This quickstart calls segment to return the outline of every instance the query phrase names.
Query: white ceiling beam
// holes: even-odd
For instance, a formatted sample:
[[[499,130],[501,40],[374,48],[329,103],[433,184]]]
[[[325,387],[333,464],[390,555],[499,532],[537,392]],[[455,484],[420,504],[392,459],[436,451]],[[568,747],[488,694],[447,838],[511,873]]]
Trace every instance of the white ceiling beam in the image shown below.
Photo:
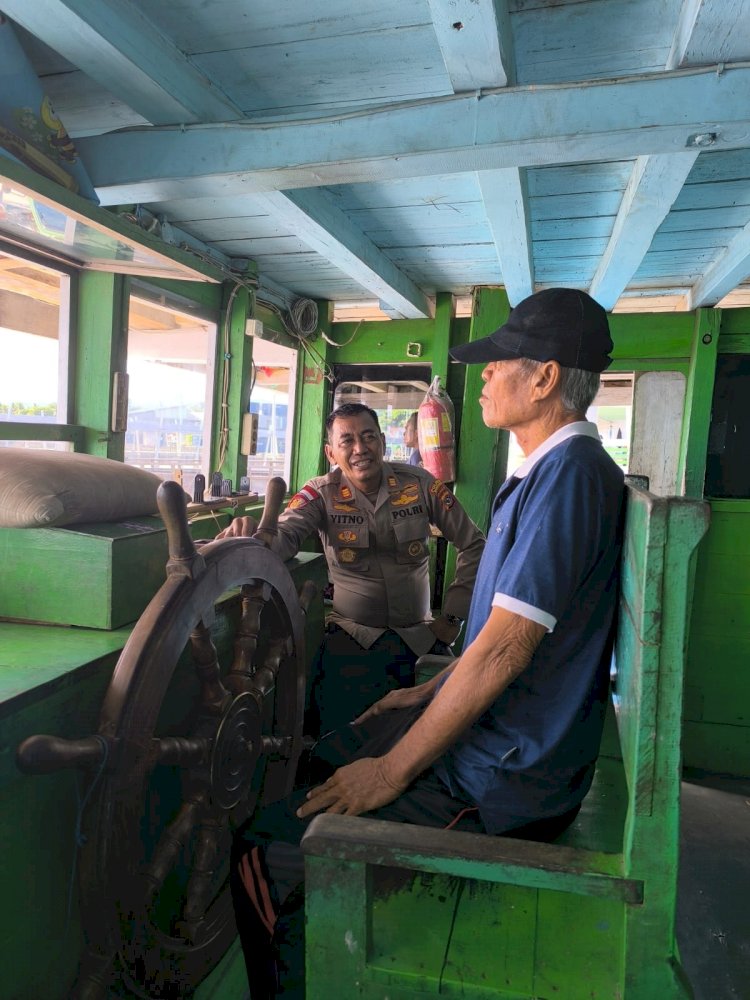
[[[506,0],[429,0],[435,31],[454,92],[503,87],[514,80],[513,57]],[[502,275],[502,280],[512,306],[534,291],[533,262],[525,171],[511,167],[499,170],[476,172]]]
[[[498,255],[504,285],[511,305],[515,305],[534,291],[533,264],[525,178],[525,172],[512,168],[503,170],[478,172],[477,176],[488,220]]]
[[[713,306],[750,275],[750,222],[744,228],[731,242],[724,252],[709,268],[688,293],[688,309],[692,310],[702,306]]]
[[[513,78],[507,0],[428,0],[435,32],[454,92],[461,92],[506,86]]]
[[[656,231],[669,212],[699,154],[697,150],[671,155],[660,155],[637,158],[616,217],[611,236],[588,291],[605,309],[611,310],[629,283],[649,249]]]
[[[338,119],[297,123],[240,123],[180,129],[150,128],[79,139],[77,145],[103,204],[162,201],[185,197],[230,195],[482,170],[629,159],[641,155],[682,152],[706,141],[714,150],[750,147],[750,67],[726,66],[720,74],[710,67],[607,81],[505,89],[480,97],[458,95],[418,102],[409,107],[367,109]]]
[[[696,65],[729,61],[744,57],[747,53],[747,42],[750,37],[750,0],[683,0],[676,30],[665,68],[671,70],[686,65]]]
[[[152,123],[159,124],[230,120],[243,117],[241,111],[130,0],[2,0],[2,10],[6,15],[59,53]]]
[[[424,294],[321,190],[274,192],[258,196],[257,201],[276,221],[293,233],[303,242],[364,287],[402,316],[408,318],[425,318],[434,315],[434,305]]]
[[[588,292],[610,311],[631,280],[649,250],[657,230],[670,211],[686,180],[698,154],[698,150],[677,155],[639,156],[636,160],[619,209],[608,245],[600,261]],[[697,57],[699,62],[707,61],[704,57],[710,53],[710,61],[719,63],[725,56],[718,29],[737,27],[741,8],[750,9],[750,0],[683,0],[666,67],[667,71],[675,69],[685,62]]]

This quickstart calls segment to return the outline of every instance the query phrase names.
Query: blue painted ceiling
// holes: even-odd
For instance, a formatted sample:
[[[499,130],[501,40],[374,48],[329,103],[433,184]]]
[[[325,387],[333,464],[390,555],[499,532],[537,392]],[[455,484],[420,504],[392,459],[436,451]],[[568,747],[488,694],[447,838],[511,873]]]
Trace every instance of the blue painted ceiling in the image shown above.
[[[137,205],[167,233],[185,234],[225,263],[254,259],[262,281],[284,292],[343,302],[380,302],[393,315],[428,315],[436,290],[466,295],[475,285],[506,285],[512,303],[540,287],[564,284],[589,289],[608,309],[659,296],[679,309],[750,299],[750,0],[355,0],[0,0],[46,91],[76,144],[103,206]]]

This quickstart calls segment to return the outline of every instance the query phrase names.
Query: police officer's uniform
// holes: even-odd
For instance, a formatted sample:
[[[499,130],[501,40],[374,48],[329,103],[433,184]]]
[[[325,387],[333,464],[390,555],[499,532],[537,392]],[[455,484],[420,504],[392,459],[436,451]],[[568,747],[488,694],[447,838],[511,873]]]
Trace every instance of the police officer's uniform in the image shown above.
[[[279,532],[272,548],[285,560],[298,552],[303,541],[316,530],[320,536],[334,589],[333,611],[329,617],[323,665],[328,678],[322,700],[325,706],[336,692],[343,695],[341,678],[331,678],[345,668],[345,662],[364,650],[372,650],[370,657],[363,657],[370,680],[352,678],[351,703],[340,705],[346,722],[387,690],[384,662],[399,657],[386,632],[396,633],[395,645],[401,648],[406,665],[394,678],[396,683],[413,683],[413,660],[432,649],[436,640],[428,624],[431,620],[428,545],[432,524],[457,548],[456,576],[444,595],[443,614],[465,619],[469,606],[476,572],[485,540],[447,486],[423,469],[403,463],[385,463],[378,495],[371,499],[352,485],[340,469],[309,481],[292,499],[279,520]],[[338,666],[326,661],[326,652],[334,653]],[[381,665],[376,666],[376,649],[382,649]]]

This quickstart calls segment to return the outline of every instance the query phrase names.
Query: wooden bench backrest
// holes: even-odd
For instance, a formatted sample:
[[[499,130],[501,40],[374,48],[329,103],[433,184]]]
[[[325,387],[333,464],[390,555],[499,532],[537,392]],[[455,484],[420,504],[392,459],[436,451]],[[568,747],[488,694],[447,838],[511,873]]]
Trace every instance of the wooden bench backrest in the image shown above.
[[[675,842],[679,811],[680,743],[685,649],[688,625],[694,551],[708,526],[709,506],[699,501],[659,497],[628,483],[626,487],[625,531],[620,578],[620,596],[614,656],[613,698],[629,800],[623,852],[633,865],[664,863],[664,851],[658,848]],[[658,823],[643,822],[656,815]]]

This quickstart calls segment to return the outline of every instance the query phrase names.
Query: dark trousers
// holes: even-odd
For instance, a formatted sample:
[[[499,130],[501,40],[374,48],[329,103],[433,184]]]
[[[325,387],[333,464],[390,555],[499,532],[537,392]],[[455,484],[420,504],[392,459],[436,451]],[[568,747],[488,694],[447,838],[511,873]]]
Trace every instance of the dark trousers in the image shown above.
[[[414,686],[416,655],[395,631],[386,630],[367,650],[337,624],[327,624],[324,640],[312,665],[310,703],[305,726],[306,733],[316,736],[344,727],[392,689]],[[450,655],[450,647],[437,640],[429,652]]]

